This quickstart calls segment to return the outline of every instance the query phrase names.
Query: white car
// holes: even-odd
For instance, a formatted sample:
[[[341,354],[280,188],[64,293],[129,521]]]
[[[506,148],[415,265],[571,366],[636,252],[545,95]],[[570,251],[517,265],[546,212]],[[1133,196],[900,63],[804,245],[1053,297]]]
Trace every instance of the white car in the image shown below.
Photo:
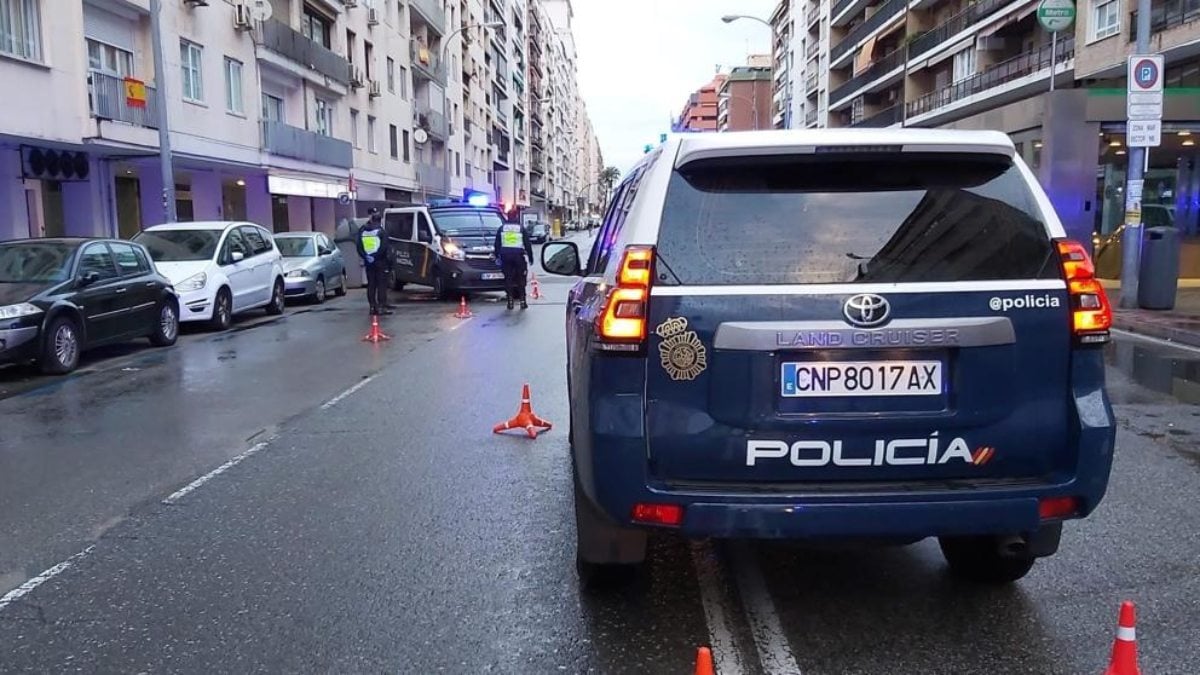
[[[171,281],[180,299],[180,320],[184,322],[206,321],[218,331],[228,328],[235,314],[263,307],[270,315],[284,312],[285,286],[281,254],[274,243],[272,233],[257,225],[245,222],[215,221],[165,224],[151,227],[135,236],[134,240],[148,249],[159,271]]]

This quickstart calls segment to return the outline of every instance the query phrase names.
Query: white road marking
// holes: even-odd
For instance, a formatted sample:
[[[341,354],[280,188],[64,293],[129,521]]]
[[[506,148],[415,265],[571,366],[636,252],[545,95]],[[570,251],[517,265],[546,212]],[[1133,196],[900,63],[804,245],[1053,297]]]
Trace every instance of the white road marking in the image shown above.
[[[195,480],[164,499],[162,503],[168,505],[174,504],[212,479],[260,451],[269,445],[273,437],[258,443],[211,471]]]
[[[320,406],[320,410],[326,410],[334,406],[366,385],[378,376],[377,374],[365,378],[334,397]]]
[[[1163,346],[1196,353],[1200,353],[1200,348],[1195,347],[1190,345],[1136,333],[1114,328],[1110,331],[1123,337],[1152,343]]]
[[[700,590],[702,604],[708,629],[715,670],[722,675],[741,675],[744,671],[740,652],[736,646],[734,636],[728,625],[723,604],[716,559],[711,545],[707,542],[692,542],[691,552]]]
[[[738,542],[731,545],[732,562],[742,601],[751,629],[761,665],[766,675],[799,675],[801,671],[793,655],[755,558],[753,554],[744,543]]]
[[[41,585],[62,573],[91,553],[96,545],[92,545],[30,579],[18,587],[10,591],[0,598],[0,613],[11,604],[33,591]]]

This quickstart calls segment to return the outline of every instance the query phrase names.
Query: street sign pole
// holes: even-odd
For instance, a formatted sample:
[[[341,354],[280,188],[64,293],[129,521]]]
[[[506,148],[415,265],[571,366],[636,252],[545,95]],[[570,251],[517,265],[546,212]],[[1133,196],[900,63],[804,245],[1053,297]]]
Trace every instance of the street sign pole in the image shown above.
[[[1050,90],[1054,92],[1057,60],[1057,36],[1059,32],[1069,29],[1075,21],[1076,10],[1073,0],[1041,0],[1036,11],[1037,19],[1044,29],[1051,33],[1050,74]]]
[[[177,222],[175,182],[173,174],[168,118],[168,103],[166,90],[165,63],[160,16],[161,12],[160,0],[150,0],[151,32],[155,75],[158,135],[159,139],[159,157],[162,186],[162,198],[164,213],[164,222]]]
[[[1128,160],[1125,207],[1125,226],[1122,239],[1121,293],[1118,305],[1123,308],[1137,308],[1138,289],[1143,238],[1141,201],[1144,172],[1148,156],[1147,139],[1134,139],[1129,132],[1140,121],[1153,122],[1161,131],[1162,103],[1162,57],[1146,55],[1149,51],[1150,18],[1151,6],[1150,0],[1138,0],[1135,54],[1131,56],[1127,70],[1128,83],[1127,104],[1127,132]]]

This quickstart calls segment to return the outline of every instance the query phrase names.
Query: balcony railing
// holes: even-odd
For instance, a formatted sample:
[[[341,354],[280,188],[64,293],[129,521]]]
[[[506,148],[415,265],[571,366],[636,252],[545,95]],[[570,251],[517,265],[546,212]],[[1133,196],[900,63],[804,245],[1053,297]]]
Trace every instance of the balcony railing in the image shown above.
[[[446,84],[446,69],[433,49],[422,45],[414,40],[410,44],[410,52],[414,74],[422,76],[426,79],[436,82],[442,85]]]
[[[835,46],[831,50],[830,59],[835,61],[855,47],[858,42],[896,16],[907,7],[907,0],[890,0],[879,7],[874,14],[848,32],[846,36]]]
[[[416,10],[421,17],[428,24],[440,35],[445,35],[445,27],[446,17],[444,8],[440,6],[439,0],[410,0],[409,4],[411,8]]]
[[[351,168],[353,164],[352,147],[350,143],[276,121],[266,120],[261,122],[262,136],[262,149],[272,154],[342,168]]]
[[[834,5],[830,18],[839,16],[846,8],[852,4],[855,0],[838,0]]]
[[[500,126],[506,129],[508,128],[509,121],[509,117],[504,111],[499,108],[495,108],[495,115]]]
[[[447,140],[449,133],[446,116],[443,113],[432,110],[428,104],[418,103],[416,107],[417,122],[420,127],[426,130],[429,135],[434,139],[443,141]]]
[[[834,89],[830,97],[830,103],[841,100],[876,79],[883,76],[904,64],[904,50],[902,47],[895,50],[873,63],[866,69],[843,84]]]
[[[272,19],[262,23],[262,40],[265,47],[346,86],[350,85],[350,66],[348,60],[307,37],[278,20]]]
[[[816,89],[818,84],[818,75],[815,71],[806,77],[805,86],[805,93],[812,91]]]
[[[819,49],[819,41],[815,40],[809,40],[808,44],[806,48],[806,58],[810,59],[818,53]]]
[[[1051,65],[1051,45],[1044,46],[995,65],[982,72],[923,96],[907,104],[907,113],[910,118],[939,109],[950,104],[1009,82],[1049,69]],[[1056,63],[1064,63],[1074,58],[1074,38],[1069,38],[1059,42],[1055,59]]]
[[[1150,28],[1152,33],[1157,33],[1189,23],[1200,19],[1200,0],[1168,0],[1159,6],[1152,6],[1150,14]],[[1136,37],[1136,30],[1137,12],[1131,12],[1130,21],[1129,42],[1134,42]]]
[[[423,190],[430,192],[441,194],[447,194],[446,179],[446,173],[444,168],[427,163],[423,161],[416,162],[417,178]]]
[[[902,106],[897,104],[878,112],[851,125],[855,127],[878,128],[887,127],[900,122]]]
[[[88,77],[90,114],[100,120],[113,120],[147,128],[158,129],[158,120],[156,91],[154,87],[145,85],[146,100],[144,106],[130,106],[127,99],[124,78],[92,71]]]
[[[811,126],[817,123],[817,112],[815,109],[808,111],[805,115],[805,126]]]
[[[971,4],[939,25],[913,39],[909,45],[909,55],[910,59],[925,53],[936,47],[955,35],[992,15],[999,9],[1011,3],[1013,0],[980,0]]]

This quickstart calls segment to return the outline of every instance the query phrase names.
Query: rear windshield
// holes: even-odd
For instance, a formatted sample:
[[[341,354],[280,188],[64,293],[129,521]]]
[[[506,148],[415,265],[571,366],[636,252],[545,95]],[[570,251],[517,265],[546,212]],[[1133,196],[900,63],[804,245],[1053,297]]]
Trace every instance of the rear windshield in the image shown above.
[[[1033,196],[1016,166],[1008,158],[973,155],[825,155],[711,161],[690,165],[674,173],[669,186],[657,251],[670,283],[693,285],[931,282],[1055,278],[1054,251]]]
[[[133,240],[146,247],[155,262],[168,262],[210,260],[214,255],[221,231],[220,230],[174,230],[144,231],[134,236]]]

